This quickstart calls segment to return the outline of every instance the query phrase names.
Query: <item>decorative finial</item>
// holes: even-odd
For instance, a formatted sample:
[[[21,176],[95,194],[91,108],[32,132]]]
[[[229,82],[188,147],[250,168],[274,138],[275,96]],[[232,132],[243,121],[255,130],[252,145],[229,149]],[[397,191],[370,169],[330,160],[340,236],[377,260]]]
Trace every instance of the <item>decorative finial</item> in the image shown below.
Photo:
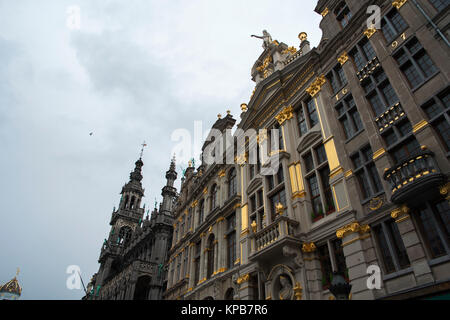
[[[18,266],[16,273],[16,278],[18,276],[20,272],[20,268]]]
[[[231,111],[229,110],[226,111],[228,116],[229,115],[231,114]]]
[[[223,115],[219,114],[217,115],[218,119],[221,119],[223,117],[221,116]]]
[[[306,32],[301,32],[298,36],[298,37],[300,40],[302,42],[307,40],[307,36],[308,36]]]
[[[145,147],[147,146],[146,142],[144,141],[142,145],[142,147],[140,155],[140,159],[142,159],[144,148]]]
[[[247,104],[243,103],[241,105],[241,111],[243,112],[247,112],[248,111],[248,107]]]

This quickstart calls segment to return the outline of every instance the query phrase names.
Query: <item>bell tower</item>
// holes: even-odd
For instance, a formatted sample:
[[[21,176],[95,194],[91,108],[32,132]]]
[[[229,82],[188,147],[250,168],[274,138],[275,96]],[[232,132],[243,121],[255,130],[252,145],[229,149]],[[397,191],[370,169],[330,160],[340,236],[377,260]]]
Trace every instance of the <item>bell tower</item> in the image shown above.
[[[95,286],[93,291],[94,297],[96,297],[106,279],[114,275],[118,270],[120,266],[114,266],[123,249],[131,239],[133,233],[139,225],[143,222],[143,218],[145,211],[145,206],[141,209],[141,202],[144,195],[144,190],[141,183],[143,178],[142,173],[142,168],[144,164],[142,160],[142,151],[141,156],[135,163],[135,168],[130,174],[130,180],[122,187],[121,194],[121,198],[118,209],[114,208],[112,214],[110,222],[111,228],[108,238],[104,240],[99,259],[100,267],[97,274]]]

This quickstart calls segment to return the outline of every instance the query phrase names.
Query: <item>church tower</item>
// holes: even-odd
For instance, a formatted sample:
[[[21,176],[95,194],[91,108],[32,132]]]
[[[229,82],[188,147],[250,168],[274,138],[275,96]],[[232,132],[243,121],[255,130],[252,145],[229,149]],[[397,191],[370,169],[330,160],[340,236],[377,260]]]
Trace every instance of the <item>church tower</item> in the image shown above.
[[[152,287],[149,298],[152,300],[160,299],[167,286],[167,278],[165,269],[165,265],[168,259],[168,252],[172,243],[172,238],[174,218],[173,211],[174,204],[177,198],[177,192],[174,183],[177,178],[175,156],[171,161],[169,169],[166,173],[167,184],[162,189],[163,202],[160,205],[159,212],[153,211],[151,225],[155,235],[154,240],[154,245],[153,249],[154,253],[155,261],[158,265],[158,273],[156,285]]]
[[[120,204],[118,209],[114,208],[110,222],[111,228],[108,239],[104,241],[99,259],[100,267],[96,277],[96,282],[94,290],[94,296],[98,293],[105,282],[108,278],[114,276],[119,270],[121,266],[115,266],[114,262],[121,252],[121,248],[131,240],[132,233],[141,225],[145,211],[145,207],[141,209],[141,202],[144,195],[144,190],[141,183],[143,178],[142,173],[142,168],[144,164],[142,160],[142,155],[136,162],[134,171],[130,175],[130,180],[122,187]]]

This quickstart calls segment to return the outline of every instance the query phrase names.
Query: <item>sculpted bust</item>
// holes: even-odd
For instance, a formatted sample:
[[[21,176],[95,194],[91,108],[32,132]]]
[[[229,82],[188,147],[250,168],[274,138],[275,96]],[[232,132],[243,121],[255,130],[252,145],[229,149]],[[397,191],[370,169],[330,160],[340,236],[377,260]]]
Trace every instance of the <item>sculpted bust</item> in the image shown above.
[[[280,300],[292,300],[293,292],[293,290],[292,285],[290,279],[286,276],[282,275],[281,274],[279,278],[280,282],[280,287],[279,296]]]

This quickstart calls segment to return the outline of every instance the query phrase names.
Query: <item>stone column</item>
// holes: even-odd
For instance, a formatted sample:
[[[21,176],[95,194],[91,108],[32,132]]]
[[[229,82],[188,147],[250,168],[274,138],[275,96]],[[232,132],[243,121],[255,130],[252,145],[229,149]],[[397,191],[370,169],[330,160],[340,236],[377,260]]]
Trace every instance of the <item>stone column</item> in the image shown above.
[[[434,278],[426,257],[425,251],[422,244],[419,239],[418,235],[410,215],[410,210],[405,204],[391,212],[391,216],[396,222],[405,247],[417,282],[418,286],[434,282]]]
[[[244,274],[237,279],[238,288],[239,292],[238,291],[239,300],[251,300],[253,299],[252,292],[250,285],[250,274]]]
[[[305,297],[306,299],[308,295],[310,300],[321,300],[322,296],[322,285],[321,281],[322,275],[320,262],[318,258],[315,244],[311,242],[312,243],[306,243],[302,245],[303,258],[305,265],[304,265],[306,276],[307,285],[308,291]]]
[[[364,242],[367,241],[371,241],[370,236],[370,227],[366,225],[361,226],[358,222],[354,222],[348,225],[347,225],[342,228],[337,230],[336,234],[338,238],[342,239],[342,244],[347,267],[349,271],[350,284],[352,285],[352,298],[356,300],[374,300],[374,292],[367,287],[367,280],[368,278],[367,269],[369,265],[366,258],[365,253],[366,246]]]

